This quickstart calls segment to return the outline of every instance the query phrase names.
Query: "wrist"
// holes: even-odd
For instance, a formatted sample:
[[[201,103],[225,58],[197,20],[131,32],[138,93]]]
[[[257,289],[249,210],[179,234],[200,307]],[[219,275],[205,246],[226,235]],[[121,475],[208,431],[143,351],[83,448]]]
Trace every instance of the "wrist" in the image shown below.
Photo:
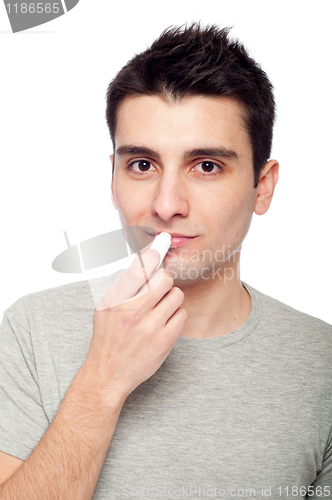
[[[79,386],[85,398],[92,402],[95,408],[103,412],[121,410],[122,407],[129,393],[114,379],[110,377],[103,377],[92,365],[88,359],[87,359],[75,377],[75,381]]]

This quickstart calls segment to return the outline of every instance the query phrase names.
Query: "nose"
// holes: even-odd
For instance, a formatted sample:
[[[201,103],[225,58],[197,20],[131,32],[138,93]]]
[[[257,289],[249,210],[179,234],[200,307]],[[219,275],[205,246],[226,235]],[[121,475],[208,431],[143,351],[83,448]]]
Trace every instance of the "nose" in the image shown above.
[[[173,172],[170,172],[166,174],[164,173],[158,184],[155,196],[151,206],[152,214],[158,217],[164,221],[169,222],[174,216],[187,217],[189,213],[189,207],[183,184],[179,175]]]

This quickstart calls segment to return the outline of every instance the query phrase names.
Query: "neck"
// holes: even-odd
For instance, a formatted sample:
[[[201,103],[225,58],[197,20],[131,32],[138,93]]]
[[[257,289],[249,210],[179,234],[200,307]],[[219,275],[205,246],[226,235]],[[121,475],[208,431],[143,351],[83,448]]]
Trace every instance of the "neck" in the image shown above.
[[[232,272],[228,262],[227,267],[223,266],[213,279],[197,280],[187,283],[175,282],[175,285],[182,289],[185,294],[185,299],[182,306],[188,312],[188,318],[184,328],[180,335],[185,337],[200,338],[210,338],[220,336],[235,330],[239,327],[248,319],[251,309],[251,301],[250,296],[242,284],[240,279],[239,272]],[[240,266],[236,266],[237,270]]]

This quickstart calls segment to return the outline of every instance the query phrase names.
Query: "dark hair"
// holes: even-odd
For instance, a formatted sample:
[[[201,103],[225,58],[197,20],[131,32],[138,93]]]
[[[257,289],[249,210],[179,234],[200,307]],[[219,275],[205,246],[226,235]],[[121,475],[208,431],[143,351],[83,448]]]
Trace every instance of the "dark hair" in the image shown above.
[[[256,62],[250,57],[242,44],[229,39],[230,28],[221,29],[214,25],[202,29],[199,23],[195,23],[188,27],[173,27],[166,29],[148,49],[132,58],[109,84],[106,97],[107,101],[106,118],[113,144],[115,147],[115,132],[118,106],[127,95],[157,95],[179,99],[183,97],[200,95],[217,97],[222,96],[234,98],[243,105],[245,125],[251,141],[253,155],[254,187],[257,187],[261,170],[270,157],[272,144],[273,128],[275,116],[275,104],[273,94],[273,87],[266,74]]]

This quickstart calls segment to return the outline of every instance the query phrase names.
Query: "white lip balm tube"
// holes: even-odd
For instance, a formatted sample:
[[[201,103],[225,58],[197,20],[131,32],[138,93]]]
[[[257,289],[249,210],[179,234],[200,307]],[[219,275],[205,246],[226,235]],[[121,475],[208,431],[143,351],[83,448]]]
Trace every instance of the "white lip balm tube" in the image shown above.
[[[150,248],[150,249],[154,249],[158,251],[160,255],[160,260],[159,264],[156,269],[157,271],[161,265],[164,258],[171,244],[171,236],[168,232],[163,232],[158,235],[155,238]]]

